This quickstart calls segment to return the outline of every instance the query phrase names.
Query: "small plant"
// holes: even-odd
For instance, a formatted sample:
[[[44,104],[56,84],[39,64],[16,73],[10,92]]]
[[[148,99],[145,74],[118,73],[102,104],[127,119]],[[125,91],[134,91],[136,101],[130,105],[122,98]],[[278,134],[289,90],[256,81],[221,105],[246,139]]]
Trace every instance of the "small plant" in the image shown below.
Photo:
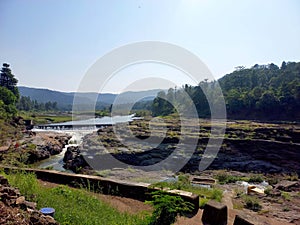
[[[236,198],[239,198],[245,194],[245,191],[240,189],[236,189],[238,188],[234,189],[234,192],[236,196]]]
[[[263,175],[259,174],[253,174],[255,175],[251,175],[249,179],[249,182],[256,183],[260,183],[264,181],[264,179]]]
[[[241,210],[245,207],[244,206],[241,202],[237,201],[233,201],[233,209],[236,209]]]
[[[209,200],[210,199],[204,198],[200,198],[199,201],[199,208],[203,209],[206,204]]]
[[[272,189],[270,188],[266,188],[264,191],[264,192],[267,196],[271,195],[271,193]]]
[[[178,214],[179,215],[181,216],[192,211],[193,210],[193,206],[190,202],[185,202],[180,196],[176,196],[160,191],[156,191],[152,193],[152,199],[151,201],[147,201],[146,203],[151,204],[154,208],[154,210],[152,214],[149,219],[149,225],[170,225],[176,222]]]
[[[53,166],[49,166],[44,169],[48,170],[53,170],[55,168]]]
[[[285,200],[290,201],[291,199],[291,195],[287,192],[281,191],[281,195]]]
[[[291,210],[286,206],[284,206],[283,209],[284,212],[287,212]]]
[[[274,185],[278,183],[279,182],[279,178],[275,177],[271,177],[267,179],[267,181],[270,185]]]
[[[244,196],[244,203],[245,208],[255,211],[256,211],[256,212],[261,210],[262,208],[262,207],[259,202],[259,201],[256,197],[250,196]]]
[[[236,176],[233,176],[229,174],[224,171],[220,171],[220,173],[219,171],[215,177],[219,182],[220,184],[235,183],[237,181],[241,180],[241,178]]]
[[[291,173],[291,174],[286,176],[285,178],[290,181],[298,181],[299,178],[297,173]]]

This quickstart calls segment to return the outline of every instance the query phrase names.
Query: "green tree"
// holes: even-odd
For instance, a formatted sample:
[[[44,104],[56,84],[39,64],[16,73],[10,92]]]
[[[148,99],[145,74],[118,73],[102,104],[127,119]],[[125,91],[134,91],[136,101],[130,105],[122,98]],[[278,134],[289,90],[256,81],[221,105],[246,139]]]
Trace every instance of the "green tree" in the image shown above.
[[[0,102],[1,100],[0,109],[1,113],[0,117],[5,119],[10,117],[15,116],[15,115],[17,111],[15,106],[19,98],[19,92],[17,86],[17,79],[15,79],[13,74],[11,73],[11,69],[9,68],[9,64],[5,63],[4,62],[0,75]]]
[[[3,66],[1,70],[0,77],[0,86],[4,87],[11,91],[16,97],[18,100],[19,96],[19,92],[17,86],[16,86],[18,81],[14,76],[11,71],[10,66],[9,64],[5,63],[3,63]]]

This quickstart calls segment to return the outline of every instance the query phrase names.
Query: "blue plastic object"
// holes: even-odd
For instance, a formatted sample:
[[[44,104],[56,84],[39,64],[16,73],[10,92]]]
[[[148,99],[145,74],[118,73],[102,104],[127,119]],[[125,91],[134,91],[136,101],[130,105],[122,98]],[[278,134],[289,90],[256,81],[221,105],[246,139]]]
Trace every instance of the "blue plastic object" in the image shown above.
[[[55,209],[53,208],[45,207],[47,208],[43,208],[39,211],[45,215],[48,215],[54,217]]]

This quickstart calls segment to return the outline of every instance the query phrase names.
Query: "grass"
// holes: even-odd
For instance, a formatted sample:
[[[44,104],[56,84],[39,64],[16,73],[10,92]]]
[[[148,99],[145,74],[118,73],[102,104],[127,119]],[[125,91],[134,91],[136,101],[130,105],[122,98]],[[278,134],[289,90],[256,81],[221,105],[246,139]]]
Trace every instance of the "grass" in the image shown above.
[[[21,193],[25,196],[27,200],[33,201],[37,202],[38,208],[45,207],[52,207],[56,210],[55,215],[55,219],[62,225],[99,225],[97,224],[106,225],[116,225],[118,224],[123,225],[142,224],[146,224],[146,216],[142,213],[134,215],[119,212],[106,203],[104,203],[98,199],[86,190],[73,189],[62,185],[52,188],[44,187],[39,184],[34,174],[19,172],[13,174],[5,175],[8,179],[11,185],[19,188]]]
[[[253,183],[260,183],[264,181],[265,179],[265,177],[263,175],[259,174],[253,174],[249,177],[239,176],[234,176],[229,173],[231,172],[227,172],[223,170],[221,170],[214,176],[215,180],[216,178],[220,184],[234,183],[237,181],[243,181]]]
[[[202,207],[209,201],[207,200],[213,199],[219,202],[222,200],[223,195],[223,191],[219,189],[215,188],[209,188],[199,187],[191,185],[187,176],[185,175],[179,175],[178,177],[178,181],[168,182],[160,182],[152,185],[153,187],[157,187],[162,189],[165,188],[176,189],[191,192],[195,194],[199,195],[200,199],[199,200],[199,206]]]
[[[283,191],[281,191],[281,195],[283,198],[284,199],[288,201],[290,201],[292,198],[291,194],[287,192]]]
[[[72,119],[72,115],[70,114],[62,114],[56,113],[56,112],[52,114],[50,113],[42,113],[24,112],[19,112],[20,117],[21,116],[25,119],[29,119],[33,120],[34,124],[41,124],[54,123],[58,123],[62,122],[71,121]]]
[[[10,145],[9,144],[10,142],[18,139],[21,138],[20,130],[21,129],[12,125],[8,122],[0,118],[0,146]]]

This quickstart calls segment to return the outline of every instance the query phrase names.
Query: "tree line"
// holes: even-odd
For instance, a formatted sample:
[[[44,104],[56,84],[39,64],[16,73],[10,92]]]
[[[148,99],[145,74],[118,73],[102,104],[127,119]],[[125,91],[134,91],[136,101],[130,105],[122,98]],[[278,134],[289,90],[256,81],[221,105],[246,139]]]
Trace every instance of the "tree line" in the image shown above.
[[[17,108],[18,110],[29,111],[57,111],[58,109],[57,102],[53,102],[49,101],[45,103],[41,102],[37,102],[37,100],[30,100],[32,99],[28,96],[21,96],[21,97],[18,103],[17,104]]]
[[[276,65],[272,63],[267,65],[259,65],[257,64],[250,68],[241,67],[237,67],[235,71],[222,77],[218,81],[223,93],[226,105],[227,117],[231,119],[246,119],[269,120],[300,120],[300,63],[292,62],[283,62],[280,68]],[[220,91],[217,87],[216,81],[210,81],[206,80],[201,82],[197,86],[185,85],[178,89],[174,88],[170,88],[167,92],[163,91],[159,92],[152,104],[152,114],[155,116],[164,115],[168,115],[176,112],[176,108],[188,115],[191,104],[195,104],[199,117],[206,118],[210,117],[210,107],[218,108],[218,104],[221,104],[221,95]]]
[[[300,63],[292,62],[282,62],[280,69],[276,64],[260,65],[256,64],[250,68],[246,68],[241,66],[237,67],[235,71],[222,77],[218,82],[205,80],[200,82],[197,86],[184,85],[180,88],[171,88],[167,91],[161,91],[153,101],[149,103],[144,102],[134,106],[137,108],[150,109],[154,116],[168,115],[176,112],[177,108],[188,117],[193,104],[196,108],[200,118],[210,118],[211,108],[217,109],[222,103],[222,93],[225,99],[227,113],[227,117],[231,119],[281,120],[293,120],[300,121]],[[17,85],[18,80],[13,75],[9,64],[4,63],[0,75],[0,118],[7,118],[16,115],[17,109],[27,111],[51,111],[58,110],[56,102],[51,102],[41,103],[24,96],[20,97]],[[219,83],[222,91],[217,88]]]

